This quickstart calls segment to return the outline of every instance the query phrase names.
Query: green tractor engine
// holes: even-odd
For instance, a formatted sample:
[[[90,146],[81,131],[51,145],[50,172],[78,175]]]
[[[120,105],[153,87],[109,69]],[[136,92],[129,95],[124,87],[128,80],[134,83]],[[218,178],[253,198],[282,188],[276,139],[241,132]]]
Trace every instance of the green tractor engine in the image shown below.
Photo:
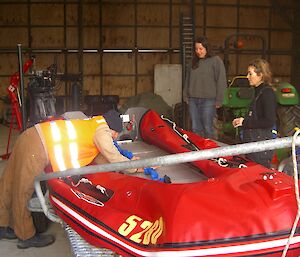
[[[224,99],[222,107],[218,111],[218,124],[217,128],[218,134],[218,138],[224,140],[229,142],[227,143],[234,143],[239,141],[239,136],[238,129],[232,127],[232,120],[236,118],[245,116],[248,110],[250,104],[254,96],[254,90],[249,84],[248,79],[244,76],[238,76],[233,78],[233,80],[229,82],[228,86],[225,92]]]

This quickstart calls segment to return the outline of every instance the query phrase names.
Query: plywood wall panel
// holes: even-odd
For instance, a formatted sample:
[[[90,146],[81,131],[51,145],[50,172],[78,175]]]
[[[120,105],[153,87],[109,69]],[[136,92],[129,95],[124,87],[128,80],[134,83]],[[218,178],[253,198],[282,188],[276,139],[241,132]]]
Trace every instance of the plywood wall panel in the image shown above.
[[[63,28],[58,28],[48,27],[46,28],[32,28],[32,47],[35,48],[62,48],[64,45],[64,32]]]
[[[223,7],[212,6],[208,6],[207,9],[207,26],[211,26],[228,27],[233,27],[237,25],[237,11],[235,7],[227,7],[221,6]]]
[[[292,43],[293,37],[292,32],[276,31],[272,31],[271,34],[271,49],[274,50],[287,50],[292,49]],[[284,37],[284,41],[283,39]]]
[[[133,54],[131,53],[114,54],[112,53],[104,53],[103,56],[103,73],[106,74],[115,74],[119,75],[130,74],[134,74],[135,72],[135,59]]]
[[[285,13],[287,13],[287,18],[283,18],[280,14],[278,10],[272,12],[271,21],[271,27],[275,29],[291,29],[291,24],[289,24],[290,20],[292,20],[293,14],[293,9],[289,9],[291,10],[284,10]]]
[[[142,25],[151,25],[168,26],[169,24],[169,20],[170,14],[168,5],[164,5],[150,4],[152,5],[146,4],[138,4],[137,11],[137,24]]]
[[[102,21],[103,25],[134,25],[135,20],[134,17],[135,17],[134,12],[135,9],[134,4],[123,4],[103,3],[102,6],[102,12],[103,16],[102,17]]]
[[[28,47],[28,32],[27,28],[21,28],[12,27],[8,28],[1,28],[0,31],[0,39],[1,37],[0,43],[0,47],[3,48],[12,48],[16,47],[17,49],[17,44],[22,44],[23,47]]]
[[[112,27],[110,28],[103,28],[102,33],[102,47],[105,48],[112,49],[110,48],[133,49],[135,46],[135,39],[134,41],[135,36],[135,32],[134,28],[120,28]]]
[[[247,73],[248,65],[254,60],[262,57],[259,55],[239,55],[238,62],[238,75],[247,75]]]
[[[137,31],[137,45],[141,48],[168,48],[169,46],[169,29],[167,28],[152,28],[147,27],[143,28],[138,28]]]
[[[83,24],[86,25],[99,25],[100,21],[99,12],[99,2],[96,4],[88,4],[83,6]]]
[[[85,76],[83,82],[83,91],[85,95],[100,95],[100,80],[99,76]]]
[[[137,94],[142,94],[140,93],[148,92],[153,93],[154,91],[154,80],[153,76],[149,77],[150,76],[140,76],[139,78],[138,76],[137,87]]]
[[[169,62],[169,56],[164,53],[140,53],[138,56],[138,74],[153,74],[154,72],[154,65],[159,64],[168,64]]]
[[[15,25],[27,25],[28,23],[28,18],[27,5],[23,4],[2,4],[0,10],[0,25],[10,25],[8,26]]]
[[[204,22],[204,10],[203,5],[196,5],[195,10],[195,25],[198,26],[203,26]]]
[[[294,8],[295,6],[296,1],[294,0],[277,0],[277,2],[280,6],[286,8],[284,7],[290,8]]]
[[[0,74],[9,76],[13,74],[18,71],[19,68],[18,63],[18,58],[17,54],[13,53],[8,53],[1,55],[0,62]],[[26,62],[26,59],[27,57],[23,55],[22,57]],[[0,85],[1,87],[1,83]]]
[[[79,72],[79,61],[78,54],[70,54],[70,52],[67,56],[67,69],[68,73],[74,74],[78,74]]]
[[[66,85],[65,82],[57,79],[55,81],[54,95],[57,96],[65,96],[66,94],[66,89],[64,88],[68,87],[71,88],[70,82],[69,81]]]
[[[157,3],[167,3],[170,1],[168,0],[138,0],[139,3],[153,3],[155,1]],[[181,0],[181,2],[184,1],[186,0]]]
[[[74,25],[78,24],[78,5],[76,4],[67,4],[66,7],[66,24],[70,26],[70,25]]]
[[[208,3],[211,4],[237,4],[238,2],[238,0],[208,0]],[[197,2],[201,3],[204,1],[200,0],[196,0],[196,4]]]
[[[172,25],[175,26],[179,26],[180,24],[180,17],[181,13],[185,15],[188,15],[189,13],[189,5],[187,4],[180,4],[176,5],[173,5],[172,8]],[[195,19],[197,22],[197,24],[199,24],[201,23],[201,19],[199,22],[198,18],[199,14],[199,10],[201,9],[202,11],[202,8],[200,8],[200,9],[197,7],[195,9]]]
[[[119,97],[129,97],[135,95],[135,78],[132,76],[124,76],[120,77],[112,76],[107,76],[103,78],[103,87],[102,85],[104,95],[119,95]]]
[[[227,67],[225,67],[227,70],[228,79],[232,79],[234,76],[238,75],[237,68],[236,63],[237,65],[237,55],[233,54],[228,56],[228,62]]]
[[[83,48],[92,49],[97,49],[99,46],[100,32],[99,28],[95,27],[85,27],[83,30],[82,35],[83,33]]]
[[[270,63],[272,68],[273,74],[277,74],[279,76],[288,76],[290,75],[292,62],[291,56],[281,55],[272,55],[270,59]]]
[[[179,29],[177,26],[176,28],[172,28],[171,32],[172,34],[172,38],[170,43],[170,47],[173,48],[179,49],[180,47],[180,34]]]
[[[51,55],[54,56],[49,58],[50,62],[52,59],[52,61],[51,65],[52,63],[55,64],[56,62],[57,68],[57,74],[64,74],[65,72],[66,59],[66,55],[63,53],[56,53]]]
[[[240,4],[243,5],[258,5],[267,6],[271,6],[271,0],[239,0]]]
[[[48,4],[44,3],[46,4],[31,4],[31,24],[34,25],[63,25],[64,23],[64,19],[63,4]]]
[[[173,64],[180,64],[181,63],[180,58],[180,53],[172,53],[170,56],[170,63]]]
[[[258,54],[250,54],[252,55],[246,54],[238,54],[240,55],[235,54],[231,54],[229,57],[229,61],[228,74],[228,78],[231,79],[235,76],[240,75],[246,76],[247,74],[247,69],[249,64],[254,60],[258,58],[262,58],[262,56]]]
[[[9,85],[10,81],[10,77],[1,77],[0,80],[0,96],[2,97],[6,97],[7,95],[7,90],[6,90]],[[3,106],[3,101],[0,101],[0,119],[2,115],[1,116],[1,111],[4,105]]]
[[[237,32],[233,29],[228,29],[212,28],[208,28],[206,31],[206,36],[208,37],[209,41],[213,47],[214,48],[219,48],[223,49],[224,48],[225,40],[229,35],[232,35],[236,33]]]
[[[88,53],[84,53],[83,58],[83,72],[85,75],[96,74],[100,74],[100,55],[98,54]]]
[[[31,3],[39,3],[44,2],[47,3],[45,2],[49,3],[51,1],[47,0],[30,0]],[[55,0],[55,2],[59,2],[63,3],[65,1],[63,0]],[[73,1],[71,0],[67,0],[67,2],[69,1]]]
[[[70,27],[72,28],[67,28],[66,31],[66,47],[69,49],[78,49],[78,30],[79,29],[75,28]]]
[[[239,12],[240,18],[240,26],[244,28],[268,28],[269,24],[269,10],[266,8],[245,7],[241,7]]]

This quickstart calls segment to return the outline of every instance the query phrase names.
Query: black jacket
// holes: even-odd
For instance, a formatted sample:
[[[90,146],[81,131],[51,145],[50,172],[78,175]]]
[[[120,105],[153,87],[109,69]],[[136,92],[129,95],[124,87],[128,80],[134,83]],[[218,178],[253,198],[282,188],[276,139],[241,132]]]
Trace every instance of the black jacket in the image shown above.
[[[250,106],[248,114],[244,119],[242,127],[244,129],[263,129],[272,128],[276,123],[276,111],[277,103],[275,94],[273,90],[268,84],[262,84],[255,88],[255,97]]]

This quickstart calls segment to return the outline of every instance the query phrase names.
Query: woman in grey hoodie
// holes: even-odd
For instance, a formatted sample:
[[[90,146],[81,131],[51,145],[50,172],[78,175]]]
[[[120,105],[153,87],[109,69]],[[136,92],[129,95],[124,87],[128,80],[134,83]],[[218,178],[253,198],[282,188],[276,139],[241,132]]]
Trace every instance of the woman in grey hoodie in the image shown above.
[[[216,113],[216,109],[222,106],[224,94],[227,84],[225,68],[224,64],[220,57],[213,54],[211,50],[209,42],[205,36],[201,36],[195,40],[194,49],[194,54],[186,78],[183,93],[184,100],[189,104],[189,112],[192,123],[192,131],[204,137],[211,138],[215,137],[213,126],[213,120]]]

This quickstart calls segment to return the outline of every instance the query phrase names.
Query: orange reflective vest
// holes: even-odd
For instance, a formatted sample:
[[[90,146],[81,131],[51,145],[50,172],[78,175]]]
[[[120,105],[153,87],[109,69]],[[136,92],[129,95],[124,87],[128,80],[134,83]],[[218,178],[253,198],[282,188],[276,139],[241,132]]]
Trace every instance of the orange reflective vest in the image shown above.
[[[72,168],[77,168],[85,166],[92,162],[99,152],[93,141],[96,129],[101,125],[107,124],[105,120],[102,116],[95,116],[94,118],[81,120],[80,119],[62,120],[58,120],[42,123],[39,124],[44,138],[45,146],[48,152],[50,162],[54,171],[61,171]]]

